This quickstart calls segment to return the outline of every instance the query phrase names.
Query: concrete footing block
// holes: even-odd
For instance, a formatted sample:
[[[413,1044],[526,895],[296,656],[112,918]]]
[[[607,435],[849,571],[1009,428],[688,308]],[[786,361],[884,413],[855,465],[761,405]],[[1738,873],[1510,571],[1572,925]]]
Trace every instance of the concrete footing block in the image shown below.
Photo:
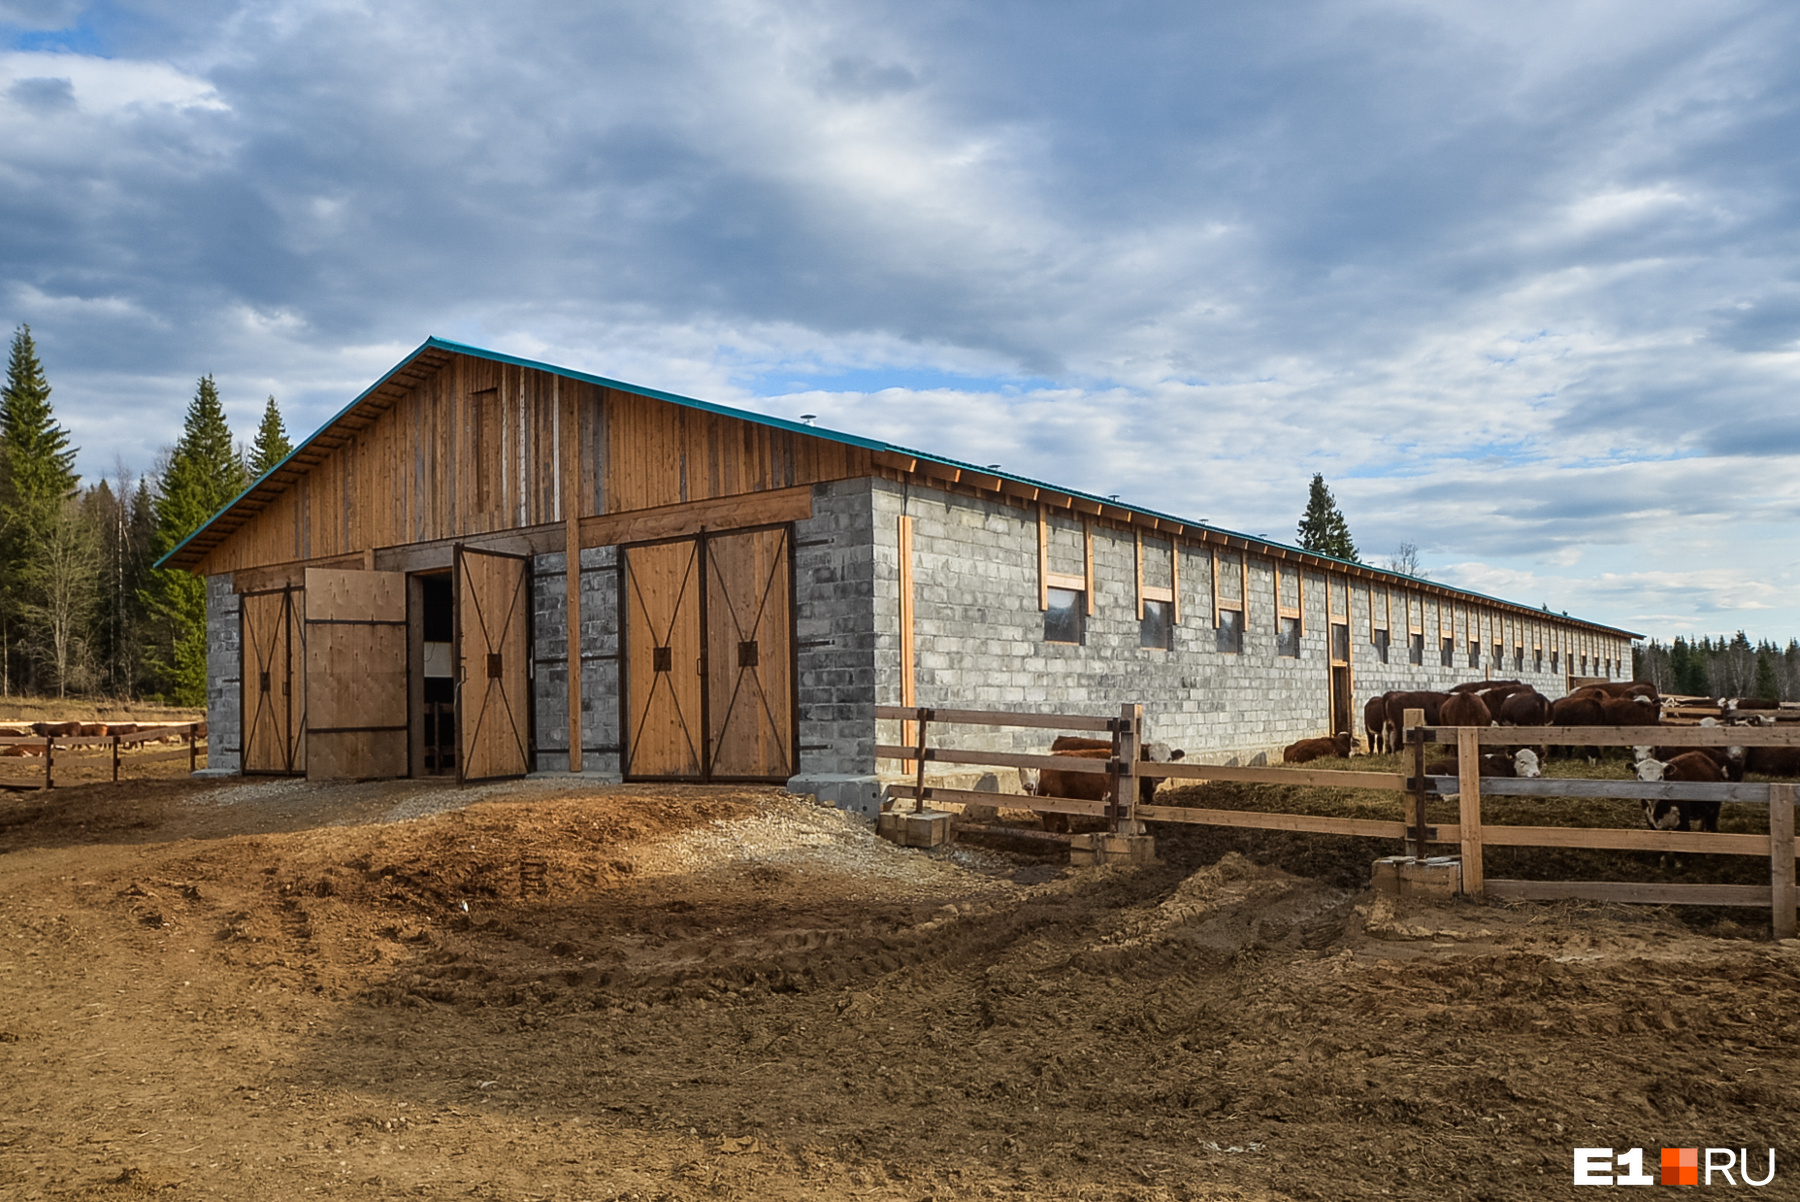
[[[902,846],[927,848],[942,845],[951,841],[953,816],[950,812],[927,811],[890,811],[879,814],[877,829],[878,835]]]
[[[1108,864],[1147,864],[1156,862],[1154,838],[1147,835],[1097,833],[1073,836],[1070,845],[1070,862],[1072,866],[1096,866]]]
[[[820,801],[855,814],[866,820],[874,819],[880,811],[884,787],[875,775],[824,774],[813,773],[798,775],[789,779],[786,785],[787,792],[799,795],[814,795]]]
[[[1408,856],[1392,856],[1375,861],[1372,870],[1372,886],[1378,892],[1394,896],[1439,899],[1454,897],[1462,892],[1462,875],[1460,857],[1431,857],[1422,859]]]

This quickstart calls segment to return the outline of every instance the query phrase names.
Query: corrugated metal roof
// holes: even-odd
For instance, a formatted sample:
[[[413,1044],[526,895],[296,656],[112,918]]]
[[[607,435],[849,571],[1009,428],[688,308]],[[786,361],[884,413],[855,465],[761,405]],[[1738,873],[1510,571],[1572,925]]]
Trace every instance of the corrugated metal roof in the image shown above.
[[[357,422],[387,388],[401,381],[406,389],[435,370],[453,353],[540,371],[668,403],[885,454],[894,455],[1084,500],[1088,503],[1249,544],[1296,559],[1422,591],[1465,598],[1633,638],[1641,634],[1353,561],[1348,561],[1203,522],[874,439],[761,414],[432,336],[341,410],[156,564],[191,568],[296,479],[374,419]],[[424,373],[415,370],[422,359],[430,365]]]

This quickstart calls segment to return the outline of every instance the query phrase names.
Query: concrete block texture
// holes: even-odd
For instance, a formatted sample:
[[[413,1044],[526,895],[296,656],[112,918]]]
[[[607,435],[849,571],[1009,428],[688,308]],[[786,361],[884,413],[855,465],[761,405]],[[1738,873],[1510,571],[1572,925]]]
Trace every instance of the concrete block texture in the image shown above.
[[[206,612],[208,765],[216,773],[236,773],[241,771],[242,660],[240,602],[233,589],[233,574],[224,573],[206,577]]]
[[[812,517],[796,523],[793,540],[800,760],[800,770],[789,788],[826,797],[844,807],[862,809],[875,776],[875,706],[880,688],[878,623],[884,620],[890,633],[898,621],[898,601],[894,583],[897,532],[889,531],[885,544],[886,563],[879,564],[871,501],[873,480],[857,479],[814,486]],[[897,700],[897,667],[889,667],[890,696]]]
[[[584,775],[615,778],[619,775],[619,619],[616,547],[583,548],[580,558],[581,588],[581,717]],[[533,691],[539,771],[565,772],[568,767],[568,607],[564,553],[536,555],[532,562],[533,646],[534,667]]]

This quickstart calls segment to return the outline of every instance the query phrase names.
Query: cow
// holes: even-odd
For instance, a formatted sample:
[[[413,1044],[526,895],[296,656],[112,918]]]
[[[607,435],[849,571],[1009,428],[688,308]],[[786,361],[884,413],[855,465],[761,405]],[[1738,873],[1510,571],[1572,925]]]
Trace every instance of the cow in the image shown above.
[[[1529,726],[1549,726],[1552,708],[1549,699],[1527,686],[1506,696],[1494,716],[1500,725]]]
[[[1745,771],[1786,778],[1800,777],[1800,747],[1763,746],[1746,748]]]
[[[1353,737],[1347,732],[1341,732],[1333,737],[1305,739],[1296,742],[1283,749],[1283,762],[1296,764],[1327,757],[1348,758],[1353,747]]]
[[[1642,726],[1659,725],[1661,720],[1660,706],[1641,696],[1622,697],[1611,697],[1600,703],[1601,724],[1612,726]]]
[[[1070,771],[1046,768],[1039,771],[1035,795],[1093,801],[1107,801],[1111,779],[1108,774]],[[1105,762],[1112,760],[1112,741],[1060,735],[1052,744],[1052,755]],[[1148,743],[1140,748],[1140,760],[1148,762],[1169,762],[1184,759],[1185,751],[1169,749],[1166,744]],[[1038,811],[1045,830],[1066,833],[1072,829],[1072,815],[1054,812]],[[1145,776],[1139,778],[1139,804],[1151,804],[1161,778]]]
[[[1640,758],[1634,766],[1641,781],[1671,781],[1717,783],[1726,780],[1726,769],[1703,751],[1687,751],[1666,761],[1650,757]],[[1721,805],[1720,801],[1675,801],[1646,799],[1642,803],[1647,824],[1651,829],[1688,831],[1691,823],[1697,822],[1703,832],[1717,833]]]
[[[1388,720],[1388,700],[1396,695],[1391,691],[1371,698],[1365,703],[1364,723],[1370,754],[1378,754],[1398,750],[1393,741],[1393,727]]]
[[[32,723],[32,730],[35,735],[42,737],[73,737],[80,735],[82,723],[78,722],[61,722],[57,723],[43,722]]]
[[[1496,688],[1519,685],[1524,682],[1516,680],[1483,680],[1467,682],[1452,687],[1449,691],[1453,694],[1462,693],[1480,693]]]
[[[1439,726],[1469,726],[1486,727],[1492,724],[1492,715],[1486,703],[1478,696],[1472,693],[1454,694],[1443,703],[1440,711]]]
[[[1661,761],[1670,761],[1682,755],[1695,752],[1705,755],[1716,763],[1724,771],[1726,779],[1735,782],[1742,782],[1746,764],[1746,748],[1737,746],[1724,747],[1670,747],[1636,748],[1639,760],[1650,759]]]
[[[1542,775],[1538,755],[1532,749],[1523,748],[1511,754],[1498,752],[1482,754],[1479,758],[1478,774],[1483,777],[1504,777],[1537,778]],[[1433,761],[1425,766],[1426,776],[1460,776],[1460,762],[1458,757],[1452,756]]]

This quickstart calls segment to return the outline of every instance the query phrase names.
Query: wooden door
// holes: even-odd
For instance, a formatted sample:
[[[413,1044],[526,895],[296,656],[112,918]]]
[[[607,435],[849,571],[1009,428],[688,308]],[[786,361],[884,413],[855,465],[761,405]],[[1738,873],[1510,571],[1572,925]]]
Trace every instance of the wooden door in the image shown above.
[[[795,773],[794,678],[789,533],[786,527],[705,536],[706,696],[709,741],[708,778],[783,782]]]
[[[246,594],[240,598],[241,645],[243,652],[241,715],[242,771],[248,774],[300,775],[305,773],[305,724],[303,590],[292,588]]]
[[[305,764],[308,779],[381,779],[407,775],[406,577],[400,573],[351,570],[306,569],[304,602]]]
[[[622,694],[623,734],[622,773],[630,779],[703,779],[706,771],[701,578],[701,540],[688,539],[622,549],[621,609],[624,620],[625,666]]]
[[[527,558],[458,546],[455,552],[458,768],[459,781],[521,777],[531,770],[530,607]]]

